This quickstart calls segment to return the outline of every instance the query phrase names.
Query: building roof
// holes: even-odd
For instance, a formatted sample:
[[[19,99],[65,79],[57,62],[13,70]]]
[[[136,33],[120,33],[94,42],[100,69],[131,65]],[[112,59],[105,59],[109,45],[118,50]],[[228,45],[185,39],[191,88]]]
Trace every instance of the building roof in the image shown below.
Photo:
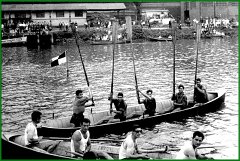
[[[25,4],[6,4],[2,3],[2,11],[44,11],[63,10],[82,10],[97,11],[116,10],[125,10],[126,8],[124,4],[125,3],[51,3],[33,4],[35,3],[29,4],[31,3]]]

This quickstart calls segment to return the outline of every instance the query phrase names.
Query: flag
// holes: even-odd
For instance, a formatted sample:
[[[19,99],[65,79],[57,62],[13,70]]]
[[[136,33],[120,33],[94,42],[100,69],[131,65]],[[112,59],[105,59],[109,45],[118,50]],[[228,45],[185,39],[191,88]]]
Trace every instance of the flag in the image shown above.
[[[51,67],[57,66],[61,64],[66,63],[67,59],[66,61],[66,52],[65,50],[62,54],[56,57],[52,58],[51,63]]]

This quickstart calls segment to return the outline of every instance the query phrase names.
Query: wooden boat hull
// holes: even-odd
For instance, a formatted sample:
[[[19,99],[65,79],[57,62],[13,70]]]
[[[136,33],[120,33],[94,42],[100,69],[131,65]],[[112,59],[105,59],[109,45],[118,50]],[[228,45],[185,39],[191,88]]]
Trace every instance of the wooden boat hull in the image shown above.
[[[106,45],[113,44],[113,42],[111,41],[94,41],[89,44],[94,45]],[[115,43],[117,44],[123,44],[130,43],[130,41],[128,40],[126,41],[119,41]]]
[[[149,37],[148,39],[151,41],[172,41],[172,38],[159,38]]]
[[[37,151],[19,144],[14,142],[13,139],[16,137],[20,136],[21,135],[15,135],[17,136],[12,136],[8,138],[10,139],[8,140],[2,136],[2,159],[71,159],[73,158],[61,156],[53,154],[49,154],[40,152]]]
[[[208,96],[210,101],[206,103],[199,106],[195,105],[191,107],[179,111],[173,110],[173,103],[169,100],[157,103],[156,111],[159,113],[154,116],[142,116],[132,119],[120,122],[120,121],[116,122],[99,124],[94,124],[94,120],[94,116],[98,116],[102,118],[107,115],[112,115],[107,111],[96,113],[90,114],[84,116],[91,120],[91,125],[89,129],[92,138],[95,138],[103,136],[107,134],[122,134],[131,131],[132,125],[137,123],[144,128],[147,127],[151,127],[156,124],[163,122],[169,122],[174,121],[181,120],[190,116],[200,115],[209,112],[213,112],[218,110],[221,106],[225,99],[225,95],[226,91],[222,89],[217,92],[208,92]],[[38,129],[39,136],[40,135],[51,137],[70,137],[74,131],[76,131],[80,127],[75,128],[71,127],[69,121],[70,123],[70,116],[65,118],[53,120],[49,120],[45,125]],[[137,106],[129,107],[127,113],[132,113],[128,111],[133,111],[139,108],[145,109],[143,104]],[[159,112],[159,109],[164,110]]]
[[[22,135],[12,135],[7,139],[2,136],[2,159],[71,159],[75,160],[77,158],[71,158],[71,153],[68,153],[71,151],[70,146],[70,139],[68,140],[61,140],[61,141],[51,154],[49,153],[43,153],[30,148],[24,146],[24,136]],[[108,154],[114,158],[114,159],[118,159],[118,156],[120,145],[109,145],[96,143],[92,143],[91,150],[95,152],[96,153],[100,153],[104,152]],[[173,158],[173,155],[169,153],[164,152],[158,153],[160,152],[150,152],[152,153],[147,153],[149,157],[156,159],[160,159],[163,158],[168,159]]]
[[[27,37],[19,37],[19,38],[5,39],[2,40],[2,46],[12,45],[25,44],[27,41]]]

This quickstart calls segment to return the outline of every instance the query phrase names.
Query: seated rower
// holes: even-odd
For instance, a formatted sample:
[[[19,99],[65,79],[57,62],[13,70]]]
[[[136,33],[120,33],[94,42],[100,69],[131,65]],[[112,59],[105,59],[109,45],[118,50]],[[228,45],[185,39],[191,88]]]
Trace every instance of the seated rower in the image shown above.
[[[187,98],[183,91],[184,91],[184,87],[181,83],[178,87],[179,91],[178,93],[172,96],[171,100],[175,101],[174,102],[174,109],[179,109],[181,110],[186,108],[187,106]]]
[[[138,159],[149,159],[149,157],[145,154],[142,153],[140,149],[138,149],[138,145],[137,144],[136,139],[139,138],[142,131],[142,130],[139,125],[133,125],[133,129],[131,133],[128,135],[127,136],[122,143],[119,152],[119,160],[123,160]]]
[[[199,78],[197,78],[196,81],[196,85],[194,87],[194,102],[197,103],[204,103],[208,102],[208,98],[207,94],[206,89],[201,83],[201,79]]]
[[[85,117],[81,123],[81,128],[73,133],[71,140],[70,149],[71,147],[71,156],[74,157],[79,157],[85,159],[105,159],[112,160],[113,158],[106,153],[102,152],[92,151],[91,148],[90,131],[89,133],[90,120],[86,118]]]
[[[142,93],[139,89],[138,91],[146,98],[138,103],[143,103],[146,109],[144,112],[144,114],[149,114],[149,116],[154,116],[156,111],[155,112],[156,108],[156,101],[154,97],[152,97],[152,95],[153,91],[150,89],[146,91],[146,94]]]
[[[24,132],[25,146],[30,147],[28,148],[32,148],[35,150],[45,153],[49,153],[53,152],[58,145],[61,141],[57,141],[49,140],[42,141],[42,137],[39,137],[37,131],[37,123],[38,125],[41,121],[41,117],[42,113],[39,111],[33,111],[31,115],[32,122],[28,123],[26,127]]]
[[[184,146],[181,149],[177,154],[175,159],[185,159],[183,160],[190,159],[212,159],[214,158],[210,158],[200,154],[197,151],[197,149],[201,144],[204,138],[204,134],[203,133],[199,131],[195,131],[193,134],[192,140],[190,141],[185,142]]]
[[[114,119],[120,119],[120,121],[125,121],[126,119],[127,104],[126,103],[124,99],[123,98],[123,93],[121,92],[119,92],[117,98],[112,98],[112,95],[107,99],[111,101],[111,103],[113,103],[116,109],[117,110],[110,109],[111,114],[113,111],[115,114]]]

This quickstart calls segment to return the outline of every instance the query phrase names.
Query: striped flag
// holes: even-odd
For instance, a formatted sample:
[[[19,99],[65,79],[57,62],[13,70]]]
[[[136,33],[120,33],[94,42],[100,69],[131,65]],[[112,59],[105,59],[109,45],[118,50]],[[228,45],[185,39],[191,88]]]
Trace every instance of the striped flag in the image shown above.
[[[66,61],[66,52],[65,50],[62,54],[56,57],[52,58],[51,63],[51,67],[57,66],[61,64],[66,63],[67,59]]]

